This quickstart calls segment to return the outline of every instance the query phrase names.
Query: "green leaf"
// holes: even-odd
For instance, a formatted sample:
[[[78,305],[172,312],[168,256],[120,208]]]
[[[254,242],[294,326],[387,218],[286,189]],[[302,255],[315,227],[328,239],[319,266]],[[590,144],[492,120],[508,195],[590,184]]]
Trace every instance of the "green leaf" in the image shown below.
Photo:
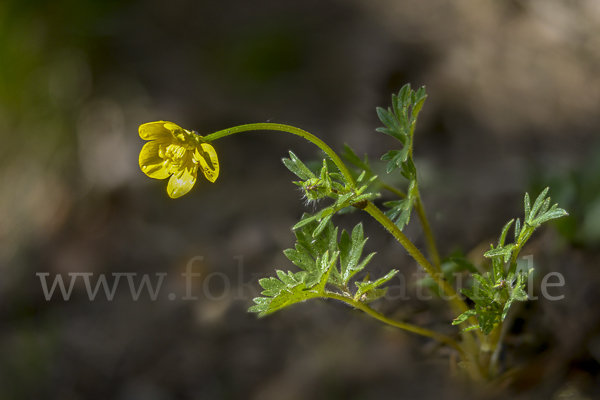
[[[466,321],[471,317],[473,317],[477,315],[477,314],[476,310],[472,309],[467,311],[466,311],[453,320],[452,325],[458,325]]]
[[[369,169],[367,160],[363,162],[359,157],[358,157],[354,151],[348,144],[344,144],[344,151],[342,154],[343,157],[351,163],[357,167],[363,170],[365,170]]]
[[[492,261],[493,267],[493,279],[495,283],[498,283],[504,276],[504,270],[502,261],[499,257],[495,257]]]
[[[382,123],[387,126],[390,130],[396,134],[401,135],[400,130],[400,126],[397,119],[391,111],[392,110],[386,110],[378,106],[376,110],[378,115],[378,116]]]
[[[496,320],[496,316],[493,314],[481,314],[478,319],[480,327],[480,328],[485,335],[487,335],[493,330],[494,324]]]
[[[485,253],[484,256],[488,258],[501,257],[505,258],[505,262],[507,262],[511,255],[515,245],[511,244],[500,248],[492,249]]]
[[[521,231],[521,227],[520,220],[518,217],[515,224],[515,232],[514,239],[515,237],[515,242],[517,242],[519,235]]]
[[[504,246],[505,241],[507,233],[511,226],[514,221],[514,218],[507,223],[505,225],[502,230],[502,232],[498,243],[498,247],[500,248]]]
[[[400,102],[403,104],[407,103],[409,97],[411,92],[410,84],[405,84],[401,89],[399,92],[398,97]]]
[[[311,236],[315,237],[322,233],[325,228],[326,228],[328,223],[331,221],[333,214],[329,214],[320,221],[319,224],[313,232]]]
[[[390,151],[383,156],[382,156],[381,160],[385,161],[389,161],[386,170],[388,174],[397,168],[398,168],[407,160],[409,148],[410,147],[406,146],[401,150],[394,150]]]
[[[480,326],[478,325],[474,325],[470,326],[466,328],[461,330],[461,332],[466,332],[476,329],[480,329]]]
[[[354,227],[351,238],[347,231],[342,232],[341,238],[339,243],[340,253],[340,274],[344,285],[358,272],[363,269],[366,264],[360,264],[359,262],[363,252],[363,248],[367,240],[364,236],[363,225],[359,224]],[[369,255],[367,262],[375,254]]]
[[[300,160],[294,153],[290,151],[290,159],[284,158],[282,160],[285,166],[293,173],[303,180],[307,180],[312,178],[316,178],[312,171],[303,163]]]
[[[297,266],[303,270],[308,271],[314,270],[315,260],[308,251],[302,246],[296,243],[295,249],[288,249],[284,250],[285,256]]]
[[[296,230],[314,221],[320,217],[320,213],[313,215],[308,214],[304,214],[302,218],[302,219],[291,229]]]
[[[316,221],[312,221],[294,232],[295,233],[298,244],[305,248],[311,255],[315,259],[329,250],[333,251],[337,250],[337,235],[338,229],[329,221],[326,225],[321,234],[313,238],[313,233],[317,226],[318,225]]]
[[[549,188],[548,186],[538,197],[534,203],[529,214],[528,221],[532,221],[535,217],[538,211],[542,206],[545,197],[548,192]]]
[[[482,289],[477,290],[477,294],[471,290],[469,289],[461,289],[460,292],[478,305],[485,307],[487,306],[486,296],[483,295]]]
[[[424,96],[420,98],[415,105],[412,110],[412,116],[415,121],[417,117],[422,108],[427,97],[428,96]],[[421,89],[424,89],[424,87],[418,90],[421,91]]]
[[[365,282],[356,282],[357,290],[354,297],[355,301],[363,301],[366,299],[361,299],[362,296],[376,289],[381,285],[393,278],[398,272],[397,270],[392,270],[387,274],[383,277],[373,282],[369,281]]]
[[[525,214],[524,218],[524,222],[527,221],[529,221],[529,217],[531,210],[530,203],[530,199],[528,193],[525,193],[524,202]]]
[[[539,211],[538,215],[542,215],[547,212],[550,204],[550,198],[546,198],[542,204],[542,205]]]
[[[312,298],[323,297],[325,286],[334,267],[337,259],[337,254],[334,254],[330,259],[328,251],[323,256],[318,258],[316,262],[317,266],[316,270],[311,273],[301,272],[294,274],[290,272],[286,274],[281,271],[277,271],[277,274],[281,280],[273,277],[262,279],[258,282],[265,290],[262,294],[270,297],[261,297],[253,299],[256,305],[249,308],[249,312],[258,312],[261,317],[279,310],[290,305],[307,300]]]
[[[406,143],[407,138],[405,134],[399,131],[394,130],[390,128],[386,128],[380,127],[375,129],[377,130],[376,131],[383,133],[384,133],[395,138],[400,141],[403,145]]]
[[[478,274],[473,274],[472,276],[481,286],[483,290],[487,292],[490,291],[491,287],[492,287],[492,283],[487,280],[489,279],[487,279],[482,276]]]
[[[285,283],[274,277],[269,278],[264,278],[260,280],[259,279],[259,283],[265,290],[261,293],[266,296],[276,296],[279,292],[287,287]]]
[[[459,257],[450,257],[449,260],[462,268],[460,269],[466,270],[472,273],[477,273],[479,272],[476,268],[470,261],[465,258]]]
[[[540,216],[531,222],[531,225],[536,226],[538,226],[543,223],[553,219],[560,218],[560,217],[568,215],[568,213],[563,209],[559,208],[555,208]]]

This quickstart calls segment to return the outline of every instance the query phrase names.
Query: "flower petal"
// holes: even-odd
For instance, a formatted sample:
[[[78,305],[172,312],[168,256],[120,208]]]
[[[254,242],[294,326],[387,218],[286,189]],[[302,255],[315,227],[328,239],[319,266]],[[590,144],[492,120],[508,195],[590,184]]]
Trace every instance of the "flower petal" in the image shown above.
[[[196,174],[191,172],[192,170],[188,168],[184,168],[177,173],[172,175],[168,182],[167,191],[171,198],[177,198],[182,196],[189,192],[194,185],[196,180]]]
[[[170,130],[166,126],[176,125],[171,122],[165,121],[157,121],[140,125],[139,130],[139,134],[142,139],[147,140],[154,140],[165,141],[172,140],[173,136]]]
[[[139,164],[142,171],[151,178],[160,179],[168,178],[170,174],[164,163],[164,159],[160,157],[158,153],[160,144],[156,141],[152,141],[145,144],[142,149],[139,156]]]
[[[195,157],[200,163],[200,168],[207,180],[211,182],[215,182],[218,177],[219,173],[219,164],[217,155],[215,150],[212,145],[207,143],[203,143],[200,145],[205,154],[201,154],[196,148]],[[210,165],[205,158],[207,155],[210,161]]]

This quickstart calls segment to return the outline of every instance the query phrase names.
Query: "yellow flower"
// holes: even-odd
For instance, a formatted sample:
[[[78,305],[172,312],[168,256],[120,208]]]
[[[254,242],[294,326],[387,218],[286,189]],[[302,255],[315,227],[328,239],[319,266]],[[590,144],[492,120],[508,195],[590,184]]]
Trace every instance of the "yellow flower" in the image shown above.
[[[180,127],[172,122],[164,121],[145,123],[139,127],[139,134],[142,139],[151,141],[144,145],[139,155],[139,164],[142,171],[151,178],[164,179],[170,177],[167,188],[168,195],[173,198],[181,197],[191,189],[195,183],[197,175],[198,168],[211,183],[217,179],[219,172],[219,167],[217,155],[212,145],[203,141],[201,136]]]

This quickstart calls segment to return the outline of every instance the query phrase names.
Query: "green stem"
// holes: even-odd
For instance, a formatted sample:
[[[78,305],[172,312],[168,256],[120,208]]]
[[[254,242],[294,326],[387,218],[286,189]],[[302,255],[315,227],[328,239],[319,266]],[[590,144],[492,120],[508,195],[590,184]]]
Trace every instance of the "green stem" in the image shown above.
[[[385,189],[395,194],[402,199],[406,197],[406,194],[403,192],[385,183],[380,179],[378,178],[379,181],[383,189]]]
[[[420,196],[419,196],[415,204],[415,208],[423,229],[426,239],[429,253],[432,259],[434,267],[441,273],[441,261],[433,233],[430,227]],[[378,178],[382,188],[391,192],[401,198],[405,198],[406,194],[399,190],[387,184]]]
[[[364,209],[383,225],[403,246],[411,255],[437,283],[449,297],[457,311],[464,312],[469,309],[454,289],[445,279],[442,274],[436,273],[436,270],[423,255],[397,227],[392,221],[375,206],[371,202],[367,202],[367,206]],[[297,135],[302,137],[316,145],[324,151],[336,165],[350,186],[354,187],[355,183],[348,169],[336,153],[325,143],[320,139],[312,134],[296,127],[281,124],[265,123],[256,123],[237,126],[232,128],[222,130],[203,137],[205,141],[210,142],[234,134],[248,131],[267,130],[281,131]]]
[[[424,256],[394,223],[378,208],[372,202],[368,202],[364,210],[377,220],[385,229],[389,231],[427,273],[435,280],[438,285],[450,299],[456,307],[461,313],[467,311],[469,308],[459,296],[454,289],[442,275],[438,273],[428,260]]]
[[[438,273],[435,269],[423,255],[403,233],[382,211],[369,201],[364,209],[367,212],[381,224],[385,229],[389,231],[406,250],[429,275],[443,291],[450,301],[456,312],[461,314],[470,309],[467,305],[441,273]],[[474,317],[470,317],[469,321],[475,325],[478,324]],[[477,336],[481,338],[482,334],[480,330],[475,330]]]
[[[441,272],[441,262],[435,239],[425,212],[423,204],[419,195],[415,204],[415,207],[423,228],[424,233],[426,238],[428,250],[432,259],[434,268],[435,267],[438,272]]]
[[[296,127],[281,124],[267,123],[257,123],[253,124],[247,124],[219,131],[203,137],[205,141],[210,142],[230,135],[247,131],[266,130],[281,131],[297,135],[302,137],[316,145],[324,151],[337,166],[351,187],[355,187],[355,183],[349,171],[338,155],[325,143],[320,139],[312,134]]]
[[[340,300],[350,305],[387,324],[407,331],[431,338],[455,348],[463,357],[466,357],[460,345],[455,340],[448,336],[431,330],[407,323],[391,319],[376,311],[366,304],[354,300],[345,296],[330,292],[328,292],[324,295],[329,298]]]
[[[486,336],[482,343],[480,353],[480,360],[479,364],[483,371],[487,371],[488,377],[493,378],[496,373],[496,361],[498,354],[499,346],[503,323],[501,321],[495,325],[490,334]]]

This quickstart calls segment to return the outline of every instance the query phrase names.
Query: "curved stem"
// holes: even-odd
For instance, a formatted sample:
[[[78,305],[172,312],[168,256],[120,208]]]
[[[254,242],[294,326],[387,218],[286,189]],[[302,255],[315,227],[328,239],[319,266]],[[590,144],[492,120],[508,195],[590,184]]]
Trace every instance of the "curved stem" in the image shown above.
[[[370,201],[364,209],[367,212],[383,225],[385,229],[389,231],[417,262],[436,282],[445,293],[453,302],[458,310],[465,313],[469,308],[460,298],[454,289],[441,274],[439,274],[431,264],[406,236],[384,213]]]
[[[430,276],[442,290],[450,301],[456,312],[461,314],[470,309],[467,305],[441,273],[438,273],[435,269],[423,255],[403,233],[382,211],[369,201],[364,209],[367,212],[379,222],[387,230],[391,233],[417,262]],[[477,322],[473,316],[469,319],[475,326]],[[482,334],[480,330],[475,330],[476,334],[481,338]]]
[[[350,298],[332,292],[328,292],[324,295],[329,298],[340,300],[350,305],[387,324],[407,331],[431,338],[446,344],[457,350],[464,358],[465,356],[464,352],[459,344],[449,336],[424,328],[415,325],[391,319],[376,311],[368,305],[354,300]]]
[[[290,133],[302,137],[316,145],[326,153],[336,165],[345,178],[348,183],[353,187],[356,185],[349,171],[338,155],[325,143],[320,139],[312,134],[296,127],[281,124],[267,123],[256,123],[254,124],[250,124],[242,125],[219,131],[203,137],[205,141],[210,142],[233,134],[247,131],[266,130],[280,131]]]

